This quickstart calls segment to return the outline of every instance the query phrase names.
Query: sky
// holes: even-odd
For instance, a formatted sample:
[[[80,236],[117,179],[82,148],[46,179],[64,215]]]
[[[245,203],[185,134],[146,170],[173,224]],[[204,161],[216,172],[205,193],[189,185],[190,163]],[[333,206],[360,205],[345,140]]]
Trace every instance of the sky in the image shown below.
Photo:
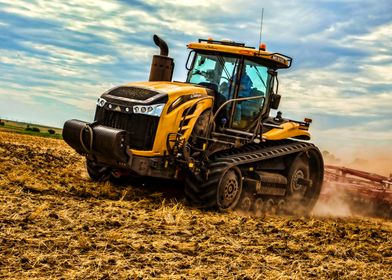
[[[314,119],[311,126],[312,140],[322,149],[340,155],[352,155],[366,157],[370,152],[392,159],[392,0],[364,1],[315,1],[303,0],[277,1],[201,0],[197,1],[157,0],[131,1],[115,0],[30,0],[0,0],[0,118],[31,122],[61,127],[66,120],[74,118],[89,121],[93,119],[96,100],[101,93],[114,86],[134,81],[148,80],[151,56],[160,52],[151,39],[155,33],[166,40],[176,64],[174,80],[183,81],[186,75],[185,64],[188,53],[185,45],[200,38],[229,39],[257,47],[259,39],[261,9],[264,8],[262,40],[267,44],[267,50],[279,52],[294,57],[293,67],[279,71],[281,108],[284,117],[302,120],[305,116]]]

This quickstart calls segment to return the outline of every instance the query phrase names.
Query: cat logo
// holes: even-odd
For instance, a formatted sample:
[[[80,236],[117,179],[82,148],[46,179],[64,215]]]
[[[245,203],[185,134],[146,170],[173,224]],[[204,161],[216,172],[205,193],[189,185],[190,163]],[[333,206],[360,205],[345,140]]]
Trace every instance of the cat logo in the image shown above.
[[[121,110],[120,106],[117,106],[117,108],[116,106],[114,110],[117,111],[121,112]]]

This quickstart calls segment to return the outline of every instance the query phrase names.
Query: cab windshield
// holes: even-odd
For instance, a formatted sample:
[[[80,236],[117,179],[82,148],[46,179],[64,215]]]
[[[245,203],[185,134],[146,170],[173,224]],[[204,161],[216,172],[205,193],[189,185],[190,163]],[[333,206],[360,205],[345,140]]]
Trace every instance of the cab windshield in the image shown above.
[[[196,55],[194,65],[192,69],[188,74],[187,82],[202,85],[214,89],[224,95],[226,99],[234,98],[232,92],[234,87],[233,86],[234,78],[238,68],[239,58],[230,57],[217,55],[205,54],[200,54],[200,53]]]
[[[269,80],[268,68],[254,61],[237,57],[228,56],[224,56],[217,54],[211,54],[197,53],[194,62],[192,69],[188,72],[187,81],[189,83],[198,84],[214,90],[225,100],[240,98],[257,97],[255,96],[265,97],[268,92]],[[233,116],[228,122],[229,126],[238,129],[244,129],[248,127],[257,120],[261,113],[264,103],[264,98],[254,99],[248,100],[236,101],[227,105],[227,116]]]

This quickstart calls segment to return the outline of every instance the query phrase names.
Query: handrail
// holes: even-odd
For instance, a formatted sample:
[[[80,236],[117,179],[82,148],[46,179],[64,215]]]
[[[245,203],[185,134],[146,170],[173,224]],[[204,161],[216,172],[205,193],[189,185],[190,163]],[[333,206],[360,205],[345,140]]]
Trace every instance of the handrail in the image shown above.
[[[231,99],[224,102],[217,110],[214,115],[212,121],[211,119],[210,123],[214,122],[217,116],[222,109],[224,107],[228,104],[233,102],[240,101],[252,100],[259,99],[264,99],[265,101],[265,97],[263,96],[253,96],[251,97],[247,97]]]
[[[265,101],[265,96],[254,96],[250,97],[246,97],[231,99],[224,102],[216,111],[209,123],[208,130],[210,133],[211,131],[211,126],[214,124],[215,120],[222,109],[227,105],[234,102],[238,102],[250,100],[262,99],[264,100],[263,104]]]

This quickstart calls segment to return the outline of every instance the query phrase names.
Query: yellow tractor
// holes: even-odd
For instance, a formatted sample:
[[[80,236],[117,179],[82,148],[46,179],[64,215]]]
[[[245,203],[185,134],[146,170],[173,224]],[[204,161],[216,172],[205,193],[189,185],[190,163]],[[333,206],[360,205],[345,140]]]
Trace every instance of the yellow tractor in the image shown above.
[[[149,81],[125,84],[108,90],[98,98],[94,123],[77,120],[69,120],[64,124],[63,138],[75,150],[86,157],[88,174],[95,181],[116,180],[125,176],[144,176],[180,180],[184,182],[185,195],[196,206],[223,210],[236,209],[260,211],[276,211],[288,213],[309,213],[319,196],[323,179],[323,160],[317,146],[305,141],[310,139],[309,128],[311,120],[295,121],[283,118],[280,111],[272,118],[269,110],[278,109],[279,103],[277,70],[291,67],[292,58],[282,54],[266,51],[263,44],[257,49],[232,41],[217,41],[210,38],[187,44],[190,51],[186,65],[188,72],[186,82],[171,81],[175,62],[168,55],[168,47],[165,41],[154,34],[154,43],[160,47],[160,55],[153,56]]]

